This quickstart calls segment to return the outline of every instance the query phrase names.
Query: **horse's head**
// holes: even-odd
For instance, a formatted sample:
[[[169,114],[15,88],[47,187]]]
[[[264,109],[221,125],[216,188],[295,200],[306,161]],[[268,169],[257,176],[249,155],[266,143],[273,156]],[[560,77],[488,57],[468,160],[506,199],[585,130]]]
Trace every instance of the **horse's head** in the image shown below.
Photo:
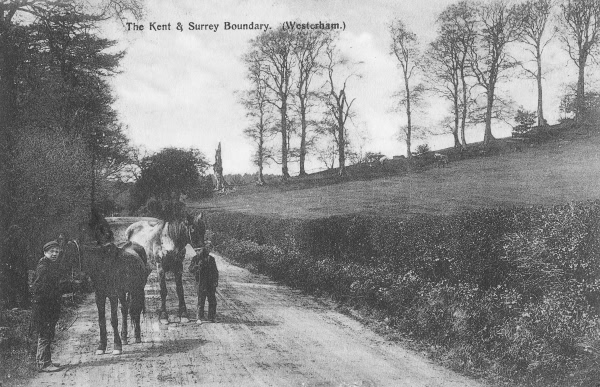
[[[204,246],[204,240],[206,231],[206,227],[202,213],[196,215],[188,214],[186,217],[186,224],[188,231],[190,242],[189,242],[193,248],[198,248]]]
[[[103,245],[114,241],[114,235],[109,224],[97,209],[92,209],[88,224],[83,223],[80,229],[81,233],[80,240],[84,243],[91,242],[99,245]]]

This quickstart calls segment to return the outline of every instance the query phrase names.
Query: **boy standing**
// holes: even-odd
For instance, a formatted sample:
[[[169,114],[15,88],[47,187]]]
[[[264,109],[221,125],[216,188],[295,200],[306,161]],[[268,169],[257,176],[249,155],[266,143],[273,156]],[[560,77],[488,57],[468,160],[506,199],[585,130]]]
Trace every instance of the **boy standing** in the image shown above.
[[[198,288],[197,324],[201,324],[204,317],[204,307],[206,299],[208,299],[208,320],[215,323],[216,307],[217,305],[215,292],[218,285],[218,279],[219,275],[215,260],[210,254],[212,247],[211,241],[207,241],[204,247],[196,250],[196,254],[192,259],[189,269],[190,272],[195,274]]]
[[[33,322],[38,334],[38,340],[36,360],[39,372],[55,372],[60,370],[59,364],[52,363],[51,356],[51,343],[54,337],[56,324],[60,315],[62,288],[61,278],[63,273],[60,269],[59,256],[61,252],[59,241],[54,240],[47,243],[43,246],[44,255],[40,260],[37,266],[35,279],[32,286],[33,300]]]

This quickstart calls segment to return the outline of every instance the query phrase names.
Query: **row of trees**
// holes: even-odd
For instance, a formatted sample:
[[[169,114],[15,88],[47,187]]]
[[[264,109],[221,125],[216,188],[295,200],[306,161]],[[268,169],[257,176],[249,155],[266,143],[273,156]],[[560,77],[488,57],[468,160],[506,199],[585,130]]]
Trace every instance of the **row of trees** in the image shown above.
[[[558,40],[579,71],[574,101],[575,120],[581,121],[586,118],[585,73],[589,61],[598,48],[598,31],[600,27],[600,0],[528,0],[516,4],[505,0],[480,2],[464,0],[448,6],[437,16],[437,37],[424,48],[417,37],[400,18],[389,23],[390,53],[397,62],[402,79],[397,106],[407,118],[403,129],[407,152],[407,158],[411,158],[411,140],[417,127],[414,123],[414,107],[424,101],[427,95],[435,94],[449,102],[451,114],[444,123],[452,130],[455,147],[466,148],[465,129],[468,125],[483,123],[485,147],[493,140],[492,121],[509,117],[511,108],[509,99],[497,92],[501,83],[521,70],[536,81],[538,93],[537,104],[538,125],[546,124],[543,106],[544,52],[550,42]],[[354,99],[348,96],[348,80],[358,76],[337,48],[338,36],[330,31],[286,31],[281,28],[265,33],[250,41],[248,51],[243,57],[250,86],[244,92],[242,101],[251,123],[245,130],[246,135],[254,141],[256,152],[253,160],[258,167],[261,184],[263,166],[273,160],[282,165],[283,180],[289,177],[288,164],[291,157],[298,157],[301,176],[306,174],[305,165],[307,155],[322,138],[330,138],[339,163],[340,174],[344,174],[348,137],[348,119],[352,120]],[[275,135],[281,136],[281,149],[278,153],[268,145]],[[289,145],[293,136],[300,140],[298,150]],[[514,54],[519,50],[529,57],[518,60]]]
[[[425,49],[421,48],[416,37],[400,19],[392,22],[389,29],[392,40],[391,51],[397,59],[402,72],[405,89],[401,103],[405,107],[407,116],[406,139],[409,151],[413,125],[411,121],[411,102],[418,103],[423,90],[431,90],[451,103],[452,129],[455,147],[466,147],[464,131],[467,123],[485,123],[484,145],[488,146],[493,137],[491,130],[492,120],[506,117],[507,101],[497,93],[498,85],[518,68],[534,79],[537,85],[537,113],[538,125],[545,125],[542,81],[544,77],[543,54],[549,43],[557,37],[579,71],[575,96],[575,119],[580,122],[586,118],[585,85],[585,72],[589,59],[598,49],[598,34],[600,27],[600,0],[568,0],[561,2],[553,0],[529,0],[516,4],[503,0],[494,0],[489,2],[462,1],[451,5],[441,12],[437,19],[437,37]],[[520,48],[529,56],[529,60],[517,60],[512,54]],[[485,102],[480,103],[478,96],[483,96]],[[425,77],[429,80],[424,83],[418,82]]]
[[[359,77],[352,70],[350,63],[340,52],[337,46],[338,35],[326,30],[294,31],[281,28],[264,33],[250,41],[250,48],[243,58],[250,87],[242,93],[241,102],[246,109],[250,122],[244,133],[256,143],[255,162],[259,169],[259,183],[264,184],[263,166],[272,160],[282,165],[282,179],[289,178],[288,163],[291,157],[298,157],[301,176],[306,175],[306,158],[310,149],[314,148],[318,138],[327,136],[335,143],[341,175],[345,173],[344,169],[348,142],[347,133],[348,120],[353,117],[352,108],[354,100],[347,95],[348,81],[353,77]],[[281,135],[281,150],[278,154],[268,146],[268,141],[275,135]],[[292,136],[297,134],[299,138],[299,149],[293,149],[290,144]]]

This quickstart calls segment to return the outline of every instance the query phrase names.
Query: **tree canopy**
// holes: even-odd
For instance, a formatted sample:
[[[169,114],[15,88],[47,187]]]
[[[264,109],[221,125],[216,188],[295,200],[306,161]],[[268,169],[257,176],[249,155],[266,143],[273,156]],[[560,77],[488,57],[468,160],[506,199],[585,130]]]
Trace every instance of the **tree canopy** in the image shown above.
[[[157,153],[144,158],[140,164],[141,174],[134,187],[132,197],[132,205],[137,208],[144,204],[152,197],[159,200],[179,199],[180,194],[193,195],[200,189],[201,178],[210,166],[206,158],[200,151],[195,149],[165,148]]]

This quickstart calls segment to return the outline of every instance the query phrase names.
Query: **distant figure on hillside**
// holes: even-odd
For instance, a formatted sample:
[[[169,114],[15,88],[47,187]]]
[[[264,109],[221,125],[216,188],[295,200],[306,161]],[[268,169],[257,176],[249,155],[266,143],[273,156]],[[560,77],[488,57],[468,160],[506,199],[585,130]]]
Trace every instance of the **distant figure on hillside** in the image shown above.
[[[8,230],[6,239],[3,241],[4,247],[4,256],[0,258],[0,292],[3,296],[3,301],[7,309],[11,309],[18,306],[25,308],[29,306],[28,272],[27,255],[27,247],[24,235],[22,229],[17,225],[11,225]]]

